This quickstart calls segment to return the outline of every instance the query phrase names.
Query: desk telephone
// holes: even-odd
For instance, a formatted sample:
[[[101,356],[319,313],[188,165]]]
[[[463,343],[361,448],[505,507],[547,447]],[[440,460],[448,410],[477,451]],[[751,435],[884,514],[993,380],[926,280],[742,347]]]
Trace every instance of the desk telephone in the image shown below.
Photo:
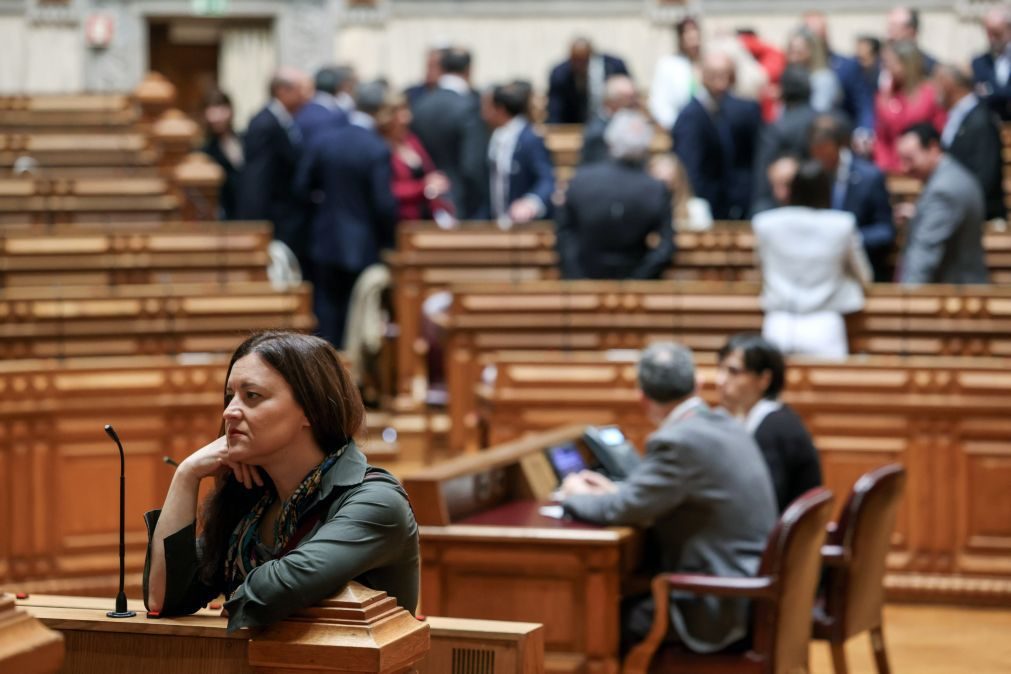
[[[568,474],[587,469],[596,470],[613,480],[622,480],[639,464],[640,459],[637,451],[617,426],[594,427],[590,426],[585,431],[581,439],[581,443],[586,451],[582,450],[575,441],[546,449],[549,460],[560,481]]]

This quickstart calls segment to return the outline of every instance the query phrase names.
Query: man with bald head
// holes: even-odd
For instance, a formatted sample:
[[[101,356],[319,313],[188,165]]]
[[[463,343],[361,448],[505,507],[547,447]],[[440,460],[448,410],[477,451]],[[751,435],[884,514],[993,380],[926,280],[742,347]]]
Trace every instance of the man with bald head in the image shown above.
[[[906,6],[900,6],[894,8],[888,13],[886,23],[886,34],[888,41],[893,43],[908,42],[918,46],[918,34],[920,22],[919,10]],[[928,75],[932,73],[937,61],[920,47],[920,52],[923,58],[924,72]]]
[[[935,82],[941,104],[948,110],[948,119],[941,135],[941,147],[972,173],[979,182],[986,198],[986,219],[1003,219],[1007,216],[1004,201],[1002,144],[998,117],[974,92],[974,82],[971,73],[958,67],[949,65],[938,65],[935,69]]]
[[[735,77],[734,63],[730,56],[720,51],[709,51],[702,56],[702,85],[693,99],[679,115],[672,131],[674,150],[685,167],[695,194],[709,203],[714,219],[721,220],[746,218],[751,205],[752,175],[761,123],[761,112],[757,103],[737,98],[730,93]]]
[[[599,111],[604,95],[604,85],[607,79],[615,75],[630,75],[623,59],[595,51],[591,42],[586,38],[577,38],[571,43],[569,59],[554,67],[550,74],[548,98],[548,124],[583,124]]]
[[[975,58],[972,63],[973,75],[980,93],[995,112],[1005,121],[1011,120],[1011,7],[993,7],[984,17],[983,22],[989,45],[989,51]]]
[[[275,72],[269,83],[270,102],[251,119],[244,138],[245,165],[240,180],[237,211],[239,220],[267,220],[274,224],[274,238],[283,242],[294,252],[303,268],[303,274],[309,274],[307,224],[304,205],[297,200],[293,193],[292,184],[304,139],[294,117],[313,94],[312,82],[304,72],[290,67],[282,67]]]
[[[584,132],[580,161],[580,165],[585,165],[608,159],[609,155],[608,148],[604,138],[605,132],[612,117],[620,110],[634,110],[639,108],[639,97],[633,81],[627,75],[615,75],[606,80],[603,100],[600,110],[587,122]]]

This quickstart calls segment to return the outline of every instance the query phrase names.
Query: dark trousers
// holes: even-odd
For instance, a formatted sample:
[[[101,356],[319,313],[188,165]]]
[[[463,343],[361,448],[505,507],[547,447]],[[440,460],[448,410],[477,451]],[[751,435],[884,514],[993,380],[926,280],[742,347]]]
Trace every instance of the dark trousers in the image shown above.
[[[314,309],[318,322],[317,334],[339,349],[343,347],[347,316],[352,290],[360,271],[349,271],[337,266],[316,264],[314,268]]]

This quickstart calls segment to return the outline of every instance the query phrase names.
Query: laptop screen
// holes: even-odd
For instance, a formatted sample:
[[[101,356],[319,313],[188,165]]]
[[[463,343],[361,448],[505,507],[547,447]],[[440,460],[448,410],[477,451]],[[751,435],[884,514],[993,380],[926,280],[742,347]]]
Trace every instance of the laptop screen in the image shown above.
[[[587,465],[582,453],[574,443],[566,443],[566,444],[555,446],[547,449],[547,456],[556,474],[560,480],[564,479],[567,475],[586,469]]]

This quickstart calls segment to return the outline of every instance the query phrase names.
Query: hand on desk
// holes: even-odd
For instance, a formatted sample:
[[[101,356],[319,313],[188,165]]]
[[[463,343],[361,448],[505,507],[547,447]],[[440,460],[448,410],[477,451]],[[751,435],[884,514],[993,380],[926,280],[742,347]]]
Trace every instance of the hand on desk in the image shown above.
[[[569,474],[563,481],[556,493],[560,499],[577,494],[605,494],[617,492],[618,488],[610,479],[594,471],[583,470],[577,473]]]

